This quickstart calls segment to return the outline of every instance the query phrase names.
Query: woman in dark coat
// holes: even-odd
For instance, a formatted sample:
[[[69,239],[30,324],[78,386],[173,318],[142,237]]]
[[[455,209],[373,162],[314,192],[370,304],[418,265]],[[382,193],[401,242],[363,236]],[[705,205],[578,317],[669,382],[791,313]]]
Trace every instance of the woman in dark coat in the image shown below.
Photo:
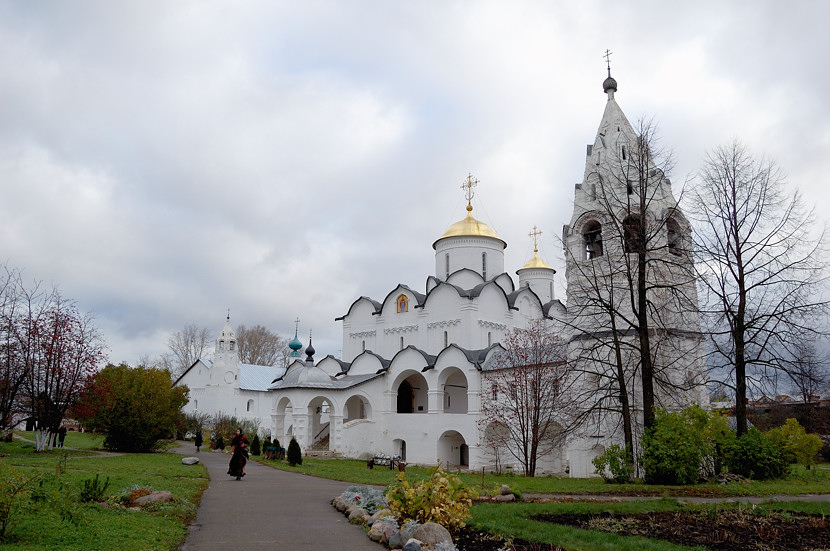
[[[203,443],[203,438],[202,431],[198,429],[195,435],[195,442],[196,452],[199,452],[201,447]]]
[[[245,475],[245,466],[247,462],[247,455],[248,442],[240,427],[238,428],[235,435],[231,441],[232,455],[229,465],[228,475],[235,476],[238,481]]]

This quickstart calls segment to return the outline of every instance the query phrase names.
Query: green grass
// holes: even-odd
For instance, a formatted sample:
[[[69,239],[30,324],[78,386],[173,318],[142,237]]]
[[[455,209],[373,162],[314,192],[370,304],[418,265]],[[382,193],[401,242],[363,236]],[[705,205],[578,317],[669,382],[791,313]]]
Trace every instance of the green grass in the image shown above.
[[[503,483],[524,495],[542,494],[592,495],[683,496],[718,497],[743,496],[796,495],[808,493],[830,493],[830,464],[826,463],[807,471],[802,467],[794,467],[793,474],[786,479],[775,481],[750,481],[746,483],[723,485],[712,483],[684,486],[647,485],[642,483],[626,484],[606,484],[600,478],[529,477],[509,474],[497,475],[456,471],[467,486],[483,494],[493,494]],[[325,459],[307,458],[301,466],[290,467],[284,462],[259,459],[264,464],[285,470],[319,477],[370,485],[387,485],[394,480],[398,473],[383,467],[367,468],[365,461],[345,459]],[[411,465],[406,468],[407,475],[411,480],[427,476],[428,468]]]
[[[5,474],[10,469],[25,476],[38,477],[37,482],[29,486],[31,492],[27,502],[18,504],[21,508],[12,518],[12,525],[2,546],[3,550],[43,550],[60,549],[81,551],[119,549],[174,550],[184,541],[188,523],[194,518],[199,499],[208,483],[206,470],[202,465],[186,466],[181,464],[181,456],[170,453],[136,454],[99,454],[96,449],[104,439],[96,435],[68,433],[65,445],[78,449],[60,449],[35,454],[33,444],[17,440],[12,443],[0,443],[0,466]],[[93,479],[97,473],[102,482],[109,477],[109,486],[104,495],[126,493],[132,485],[171,491],[178,501],[174,504],[159,505],[139,511],[128,511],[122,508],[94,503],[81,503],[79,497],[84,481]],[[32,433],[20,433],[27,439]]]

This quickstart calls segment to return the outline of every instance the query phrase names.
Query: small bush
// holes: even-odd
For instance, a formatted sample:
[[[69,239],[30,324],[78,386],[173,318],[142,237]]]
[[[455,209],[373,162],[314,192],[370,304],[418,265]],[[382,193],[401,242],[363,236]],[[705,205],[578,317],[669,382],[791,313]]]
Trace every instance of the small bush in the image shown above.
[[[653,426],[643,435],[642,444],[643,449],[642,464],[646,473],[646,482],[652,484],[661,484],[680,485],[697,483],[701,477],[701,470],[705,456],[712,454],[712,447],[705,437],[705,429],[707,422],[707,413],[701,408],[695,406],[676,412],[669,412],[657,409]]]
[[[99,476],[97,473],[93,479],[84,480],[83,488],[81,490],[80,498],[82,502],[104,501],[104,494],[109,486],[110,481],[108,477],[104,483],[100,482]]]
[[[788,471],[788,463],[780,447],[769,437],[753,427],[737,440],[731,451],[728,462],[730,472],[755,480],[765,480],[782,478]]]
[[[287,450],[286,457],[288,462],[290,466],[301,465],[303,460],[301,451],[296,439],[292,437]]]
[[[13,517],[17,516],[23,509],[28,497],[27,488],[35,479],[35,477],[28,477],[18,472],[11,466],[0,463],[0,539],[4,538],[8,529],[11,527]]]
[[[592,462],[595,468],[595,473],[601,476],[606,483],[613,483],[622,484],[630,482],[634,471],[633,460],[632,455],[620,446],[615,444],[608,447],[603,454],[593,459]]]
[[[789,462],[802,464],[808,469],[814,464],[817,453],[821,450],[823,443],[820,437],[816,434],[808,434],[795,418],[789,418],[784,425],[770,430],[767,434],[783,452],[785,457]]]
[[[464,487],[459,477],[447,473],[437,465],[430,477],[413,486],[407,480],[405,472],[400,473],[394,483],[390,484],[386,494],[386,500],[391,511],[403,523],[414,520],[421,523],[434,522],[442,525],[451,530],[464,527],[469,514],[473,499],[477,497],[477,493]]]
[[[383,491],[378,489],[366,486],[350,486],[341,494],[344,500],[348,502],[357,504],[365,510],[370,515],[387,506]]]
[[[261,455],[261,443],[258,434],[255,434],[251,446],[251,454],[255,456]]]

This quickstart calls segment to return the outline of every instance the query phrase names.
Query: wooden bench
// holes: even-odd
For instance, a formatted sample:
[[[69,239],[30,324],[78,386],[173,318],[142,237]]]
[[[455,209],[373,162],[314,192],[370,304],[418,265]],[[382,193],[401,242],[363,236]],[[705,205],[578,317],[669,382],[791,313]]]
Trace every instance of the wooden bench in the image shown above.
[[[404,471],[406,463],[402,461],[400,456],[389,457],[389,456],[378,455],[373,457],[372,459],[367,460],[367,468],[372,469],[376,466],[388,466],[392,471],[397,466],[400,471]]]

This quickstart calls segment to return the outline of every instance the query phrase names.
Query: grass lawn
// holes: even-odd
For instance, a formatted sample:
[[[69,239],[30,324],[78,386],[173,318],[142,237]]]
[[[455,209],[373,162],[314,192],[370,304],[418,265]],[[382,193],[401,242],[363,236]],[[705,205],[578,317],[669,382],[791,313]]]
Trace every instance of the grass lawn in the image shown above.
[[[114,550],[175,550],[186,537],[188,523],[194,518],[198,502],[208,483],[206,470],[202,465],[186,466],[181,464],[181,456],[171,453],[131,454],[97,454],[103,438],[92,434],[68,433],[64,446],[75,447],[35,453],[33,443],[17,440],[12,443],[0,443],[0,492],[0,503],[8,497],[8,489],[5,485],[9,476],[29,477],[35,480],[27,486],[28,495],[14,503],[6,536],[2,543],[3,550]],[[176,499],[175,503],[151,506],[140,511],[130,511],[118,506],[92,502],[81,503],[80,494],[85,482],[93,479],[97,474],[101,482],[110,481],[103,497],[127,494],[136,487],[170,491]],[[26,438],[33,440],[33,433],[17,433]]]
[[[595,495],[682,496],[715,497],[743,496],[796,495],[811,493],[830,493],[830,464],[823,463],[808,471],[799,466],[794,467],[792,473],[787,479],[775,481],[754,481],[724,485],[710,483],[687,486],[669,486],[636,484],[607,484],[598,478],[583,479],[558,477],[527,477],[510,474],[495,475],[457,471],[464,483],[484,495],[493,494],[503,483],[524,495],[543,494]],[[365,461],[346,459],[323,459],[307,458],[301,466],[291,467],[283,461],[258,460],[264,464],[285,470],[319,477],[370,485],[385,486],[394,480],[398,473],[386,467],[367,468]],[[412,480],[427,476],[430,469],[413,465],[406,467],[407,476]]]

